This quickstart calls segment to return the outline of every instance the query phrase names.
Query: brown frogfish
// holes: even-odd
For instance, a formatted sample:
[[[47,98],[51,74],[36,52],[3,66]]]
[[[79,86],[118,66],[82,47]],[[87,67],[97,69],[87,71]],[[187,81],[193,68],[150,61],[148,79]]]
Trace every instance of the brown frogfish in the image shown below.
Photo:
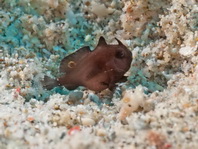
[[[73,90],[80,86],[84,86],[88,89],[95,91],[101,91],[107,89],[107,88],[112,89],[115,87],[115,84],[124,78],[127,78],[123,75],[129,70],[131,64],[132,58],[132,54],[130,50],[125,46],[116,38],[118,45],[111,45],[107,44],[104,38],[100,37],[98,44],[92,52],[88,46],[86,46],[81,48],[75,52],[67,56],[61,61],[59,70],[62,75],[56,79],[53,79],[46,76],[43,81],[43,87],[49,90],[57,86],[64,86],[69,90]]]

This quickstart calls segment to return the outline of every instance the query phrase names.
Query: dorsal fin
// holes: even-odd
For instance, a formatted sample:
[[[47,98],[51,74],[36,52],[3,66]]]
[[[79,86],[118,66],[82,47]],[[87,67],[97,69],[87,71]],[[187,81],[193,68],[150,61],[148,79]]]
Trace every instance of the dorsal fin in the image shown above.
[[[85,47],[83,47],[78,50],[75,52],[69,55],[62,59],[61,64],[60,62],[60,67],[59,71],[62,73],[70,73],[80,61],[83,57],[84,57],[89,53],[91,52],[90,48],[87,46]]]
[[[104,37],[102,35],[99,39],[97,46],[107,45],[107,44]]]
[[[123,46],[123,44],[119,39],[115,38],[118,43],[118,45]]]

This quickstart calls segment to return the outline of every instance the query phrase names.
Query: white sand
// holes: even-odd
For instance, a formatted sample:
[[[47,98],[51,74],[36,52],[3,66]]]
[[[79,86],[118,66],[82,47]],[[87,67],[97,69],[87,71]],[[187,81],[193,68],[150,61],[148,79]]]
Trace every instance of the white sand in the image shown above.
[[[0,118],[0,149],[77,149],[99,149],[103,148],[116,149],[141,149],[145,148],[152,149],[198,149],[198,40],[198,3],[194,0],[137,0],[125,0],[121,2],[117,0],[109,1],[87,0],[0,0]],[[57,76],[60,61],[64,56],[85,45],[90,45],[93,49],[96,45],[100,35],[104,35],[108,43],[116,43],[115,37],[121,40],[133,52],[133,60],[130,71],[126,73],[129,80],[125,83],[120,83],[113,94],[107,91],[98,94],[80,87],[74,91],[55,89],[51,91],[47,91],[42,88],[40,81],[46,73],[53,78]]]

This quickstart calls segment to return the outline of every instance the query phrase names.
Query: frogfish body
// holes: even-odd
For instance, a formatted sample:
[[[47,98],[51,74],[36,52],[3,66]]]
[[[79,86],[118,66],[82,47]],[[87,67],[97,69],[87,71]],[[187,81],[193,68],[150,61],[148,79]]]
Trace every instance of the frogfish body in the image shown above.
[[[119,45],[108,45],[103,37],[100,37],[98,44],[92,52],[88,46],[81,48],[75,52],[64,58],[61,62],[59,71],[64,75],[56,79],[52,79],[46,76],[43,82],[43,87],[47,89],[51,89],[57,86],[63,86],[70,90],[76,89],[79,86],[84,86],[89,89],[95,91],[101,91],[108,88],[111,89],[115,87],[115,83],[119,82],[123,78],[125,73],[129,70],[131,63],[132,59],[132,55],[131,51],[127,49],[127,47],[122,44],[122,42],[117,39]]]

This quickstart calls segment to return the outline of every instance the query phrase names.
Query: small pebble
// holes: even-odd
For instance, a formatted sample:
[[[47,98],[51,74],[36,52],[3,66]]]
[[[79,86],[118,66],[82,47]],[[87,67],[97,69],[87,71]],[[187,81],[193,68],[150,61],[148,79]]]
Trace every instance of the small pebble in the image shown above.
[[[89,118],[81,118],[82,124],[82,125],[87,126],[92,126],[96,123],[95,122],[93,119]]]
[[[72,135],[80,131],[80,126],[76,126],[72,127],[70,130],[69,128],[68,134],[71,135]]]
[[[92,93],[91,92],[88,96],[88,97],[90,100],[91,101],[97,104],[97,105],[101,105],[102,102],[101,102],[99,97],[96,95]]]
[[[97,131],[97,135],[102,137],[105,136],[106,136],[106,132],[105,129],[98,129]]]
[[[79,102],[79,99],[80,101],[83,97],[83,92],[79,91],[73,91],[69,93],[69,97],[68,102],[70,103],[74,103]]]

